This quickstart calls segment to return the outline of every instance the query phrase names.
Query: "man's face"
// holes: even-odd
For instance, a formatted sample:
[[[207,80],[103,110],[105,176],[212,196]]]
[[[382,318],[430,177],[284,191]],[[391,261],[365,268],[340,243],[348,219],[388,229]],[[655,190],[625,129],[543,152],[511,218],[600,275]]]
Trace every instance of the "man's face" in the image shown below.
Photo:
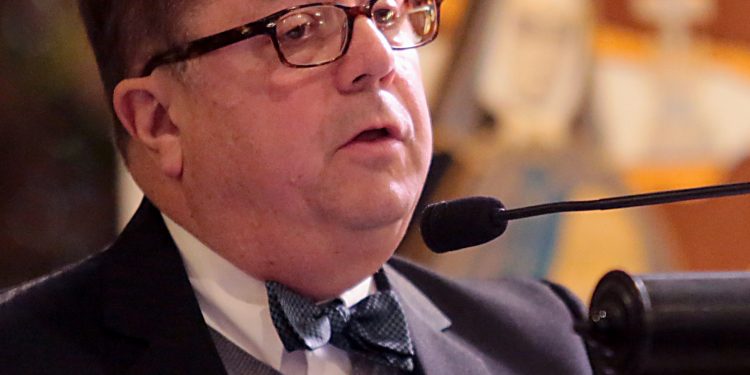
[[[261,35],[187,62],[183,82],[168,112],[179,129],[184,159],[182,180],[186,201],[199,237],[231,261],[250,263],[246,270],[263,277],[255,263],[263,262],[265,267],[278,267],[278,263],[300,263],[297,268],[330,261],[349,262],[359,257],[372,258],[372,263],[382,263],[396,247],[405,230],[426,177],[431,151],[430,123],[415,50],[393,51],[368,18],[357,18],[348,54],[336,62],[319,67],[299,69],[282,65],[269,38]],[[209,35],[264,16],[288,6],[299,5],[300,1],[267,1],[223,0],[210,2],[185,20],[194,38]],[[369,245],[355,240],[370,241],[376,233],[379,241]]]

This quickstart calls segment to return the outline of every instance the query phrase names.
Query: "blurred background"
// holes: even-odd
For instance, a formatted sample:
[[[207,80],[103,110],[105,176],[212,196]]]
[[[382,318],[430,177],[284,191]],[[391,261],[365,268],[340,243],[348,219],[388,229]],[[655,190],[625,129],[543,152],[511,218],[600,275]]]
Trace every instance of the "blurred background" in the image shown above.
[[[750,180],[750,8],[748,0],[444,0],[441,34],[436,42],[420,50],[435,132],[436,154],[423,202],[473,195],[496,195],[509,208],[560,200],[584,199]],[[0,5],[0,289],[37,276],[104,248],[135,209],[141,195],[124,174],[109,140],[111,122],[94,63],[72,0],[1,0]],[[453,277],[499,278],[511,275],[549,278],[567,285],[586,302],[597,280],[608,270],[617,268],[636,273],[682,270],[733,270],[750,268],[750,197],[713,200],[616,211],[557,215],[512,222],[506,234],[489,244],[439,257],[426,250],[413,227],[398,252]]]

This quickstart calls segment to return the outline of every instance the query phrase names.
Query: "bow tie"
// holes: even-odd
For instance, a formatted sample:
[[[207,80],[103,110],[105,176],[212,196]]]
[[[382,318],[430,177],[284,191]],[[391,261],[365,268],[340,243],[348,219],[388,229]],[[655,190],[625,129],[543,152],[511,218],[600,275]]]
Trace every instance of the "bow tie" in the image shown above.
[[[285,348],[289,352],[302,349],[314,350],[329,343],[345,351],[359,354],[378,363],[410,371],[414,368],[413,357],[415,353],[409,334],[404,314],[394,292],[390,288],[382,270],[374,276],[379,291],[369,296],[350,308],[346,307],[340,298],[324,304],[317,304],[274,281],[266,281],[270,310],[273,322]]]

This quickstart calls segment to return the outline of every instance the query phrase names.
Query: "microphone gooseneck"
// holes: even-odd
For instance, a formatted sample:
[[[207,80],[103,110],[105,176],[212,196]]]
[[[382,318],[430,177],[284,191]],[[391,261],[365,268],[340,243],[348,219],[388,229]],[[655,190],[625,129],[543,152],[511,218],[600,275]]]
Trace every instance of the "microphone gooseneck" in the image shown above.
[[[750,183],[741,183],[631,195],[595,200],[560,202],[506,210],[499,200],[489,197],[472,197],[429,204],[422,214],[421,231],[424,241],[433,252],[442,253],[482,244],[490,241],[504,233],[509,220],[566,212],[615,209],[677,202],[682,201],[738,195],[750,193]]]

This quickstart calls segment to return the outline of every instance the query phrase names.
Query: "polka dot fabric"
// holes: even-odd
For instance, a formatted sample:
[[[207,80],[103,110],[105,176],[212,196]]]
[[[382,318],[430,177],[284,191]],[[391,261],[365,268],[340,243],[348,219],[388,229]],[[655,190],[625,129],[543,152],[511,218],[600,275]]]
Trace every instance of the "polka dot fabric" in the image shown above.
[[[345,351],[363,356],[377,363],[409,371],[414,369],[413,358],[415,354],[404,314],[396,295],[390,288],[384,274],[379,272],[374,276],[379,290],[350,308],[346,307],[340,298],[324,304],[316,304],[311,300],[299,295],[282,284],[272,281],[266,283],[272,319],[286,351],[305,350],[314,350],[329,343]]]

